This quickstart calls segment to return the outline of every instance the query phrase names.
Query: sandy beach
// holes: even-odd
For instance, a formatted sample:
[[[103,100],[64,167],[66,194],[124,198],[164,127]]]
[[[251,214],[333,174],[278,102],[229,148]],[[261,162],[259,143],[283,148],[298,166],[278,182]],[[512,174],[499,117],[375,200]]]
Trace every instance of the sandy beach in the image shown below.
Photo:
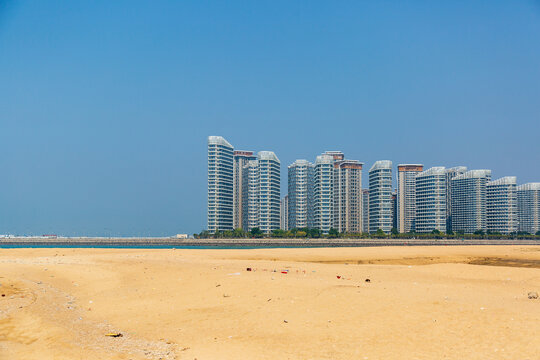
[[[540,359],[540,299],[528,299],[528,292],[540,292],[540,246],[434,246],[430,247],[398,247],[230,250],[46,249],[0,249],[0,359],[360,359]],[[121,333],[122,337],[108,337],[109,333]]]

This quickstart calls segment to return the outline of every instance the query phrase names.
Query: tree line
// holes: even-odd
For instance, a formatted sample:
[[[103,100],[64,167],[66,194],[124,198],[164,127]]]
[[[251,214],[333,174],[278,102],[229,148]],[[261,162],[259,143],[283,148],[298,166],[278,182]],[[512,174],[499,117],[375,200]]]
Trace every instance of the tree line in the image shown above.
[[[248,231],[238,228],[239,229],[212,232],[204,230],[197,234],[193,234],[195,239],[244,238],[311,238],[315,239],[319,238],[332,239],[340,238],[375,239],[473,239],[533,239],[540,240],[540,230],[536,234],[532,234],[525,232],[518,232],[510,234],[503,234],[496,232],[478,230],[471,234],[467,234],[459,231],[453,232],[451,231],[444,233],[434,229],[431,233],[418,233],[414,232],[400,233],[396,228],[392,228],[389,234],[385,233],[382,229],[378,229],[376,233],[356,233],[340,232],[332,227],[327,234],[323,234],[319,229],[313,228],[294,228],[289,230],[275,229],[266,235],[260,228],[256,227]]]

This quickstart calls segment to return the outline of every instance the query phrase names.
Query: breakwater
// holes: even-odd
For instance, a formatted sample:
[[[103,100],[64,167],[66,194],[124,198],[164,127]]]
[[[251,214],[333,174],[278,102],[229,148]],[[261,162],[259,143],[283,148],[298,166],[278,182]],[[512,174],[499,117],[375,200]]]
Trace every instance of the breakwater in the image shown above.
[[[540,240],[504,239],[415,239],[294,239],[273,239],[269,238],[261,239],[182,239],[166,237],[153,238],[119,237],[98,237],[94,238],[80,237],[60,237],[56,238],[36,237],[12,237],[0,239],[0,246],[33,247],[52,247],[56,246],[63,247],[98,247],[102,246],[111,247],[192,247],[197,248],[202,247],[206,248],[265,247],[356,247],[383,246],[431,246],[444,245],[448,246],[457,245],[540,245]]]

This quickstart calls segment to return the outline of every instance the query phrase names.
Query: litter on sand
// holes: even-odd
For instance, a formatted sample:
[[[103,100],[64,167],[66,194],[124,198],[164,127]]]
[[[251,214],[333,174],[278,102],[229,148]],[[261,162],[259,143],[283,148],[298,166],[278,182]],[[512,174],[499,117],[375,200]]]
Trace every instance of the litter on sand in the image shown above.
[[[236,273],[231,273],[227,275],[232,276],[240,275],[240,273],[238,272]]]
[[[245,269],[247,270],[245,271],[251,271],[253,270],[249,267]]]
[[[121,333],[108,333],[104,336],[111,337],[121,337],[124,335]]]

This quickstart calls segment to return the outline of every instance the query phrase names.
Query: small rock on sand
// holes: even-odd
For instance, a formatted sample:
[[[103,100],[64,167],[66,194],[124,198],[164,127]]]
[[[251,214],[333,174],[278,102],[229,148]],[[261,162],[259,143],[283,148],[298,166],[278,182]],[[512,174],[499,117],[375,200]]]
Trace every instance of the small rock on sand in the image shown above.
[[[538,299],[539,296],[537,292],[529,292],[528,295],[528,299]]]

